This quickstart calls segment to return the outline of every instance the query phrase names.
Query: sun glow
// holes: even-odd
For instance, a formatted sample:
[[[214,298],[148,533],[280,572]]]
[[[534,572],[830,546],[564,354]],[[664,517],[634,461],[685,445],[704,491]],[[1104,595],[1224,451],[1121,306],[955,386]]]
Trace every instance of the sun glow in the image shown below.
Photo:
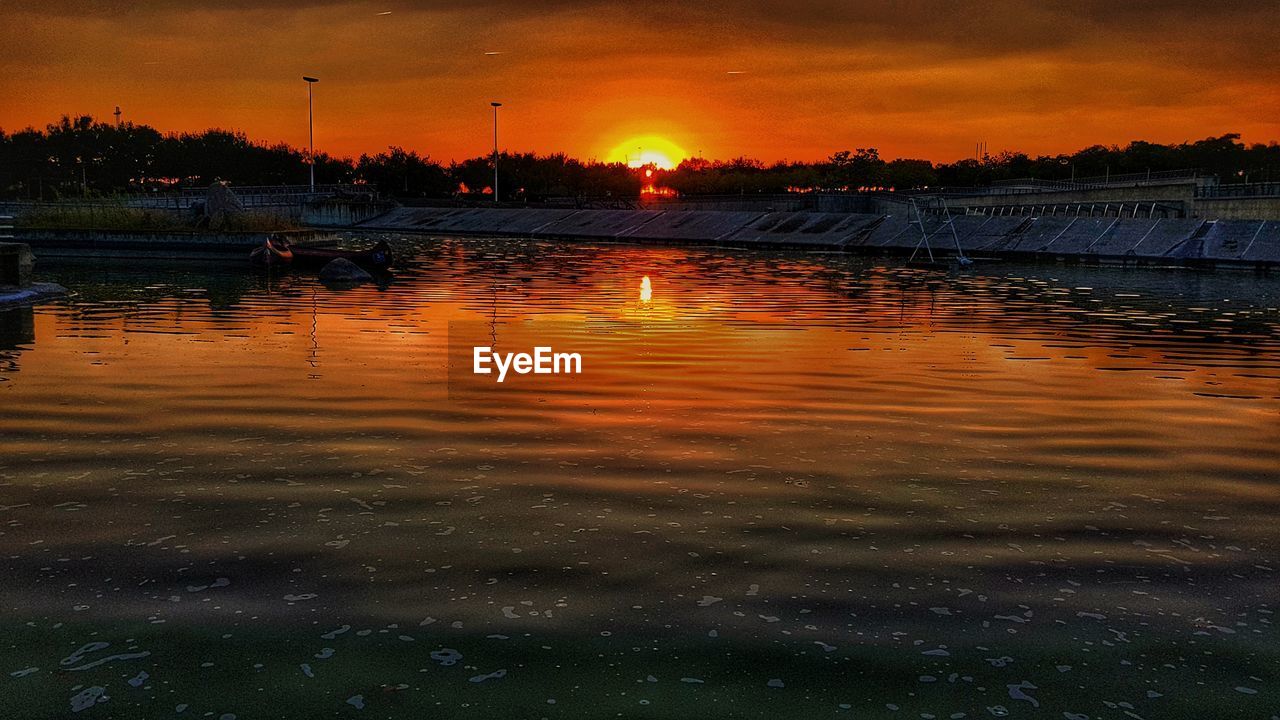
[[[650,165],[666,170],[672,169],[687,156],[685,150],[668,139],[654,135],[633,137],[615,146],[608,154],[606,161],[624,163],[633,168],[638,168]]]

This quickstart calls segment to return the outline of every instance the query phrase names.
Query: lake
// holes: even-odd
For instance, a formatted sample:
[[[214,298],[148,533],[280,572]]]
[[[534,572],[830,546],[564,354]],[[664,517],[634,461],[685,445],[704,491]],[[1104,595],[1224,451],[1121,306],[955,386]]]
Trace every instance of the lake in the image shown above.
[[[0,315],[0,677],[7,717],[419,718],[740,717],[974,718],[1275,717],[1280,711],[1280,636],[1274,627],[1280,551],[1280,279],[1244,274],[988,263],[951,274],[837,254],[387,236],[404,262],[392,280],[354,288],[327,288],[309,274],[256,274],[245,265],[42,259],[37,275],[72,288],[72,297]],[[581,354],[581,374],[495,378],[469,372],[473,346],[515,351],[542,345]]]

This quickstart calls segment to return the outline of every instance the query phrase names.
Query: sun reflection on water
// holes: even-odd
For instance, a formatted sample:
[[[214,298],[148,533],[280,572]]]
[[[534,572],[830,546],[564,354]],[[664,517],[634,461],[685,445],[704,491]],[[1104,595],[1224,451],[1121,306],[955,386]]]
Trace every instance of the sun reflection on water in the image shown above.
[[[541,692],[566,716],[633,715],[636,677],[662,679],[648,716],[681,718],[696,699],[763,707],[769,717],[820,717],[836,706],[873,718],[890,702],[913,715],[970,716],[1016,689],[1054,717],[1081,715],[1081,687],[1098,697],[1131,697],[1144,717],[1159,717],[1163,694],[1209,718],[1227,695],[1251,717],[1275,696],[1274,576],[1280,323],[1273,280],[1043,267],[928,273],[837,255],[422,238],[398,240],[409,263],[387,286],[329,290],[301,273],[266,279],[235,269],[130,264],[41,266],[77,295],[0,319],[0,603],[0,666],[24,684],[13,717],[58,717],[81,686],[109,689],[112,717],[147,716],[157,697],[214,718],[236,707],[272,717],[323,717],[357,699],[385,718],[449,709],[451,717],[491,718]],[[457,382],[477,344],[522,351],[541,344],[584,354],[582,375]],[[871,695],[854,668],[874,666],[880,693]],[[81,666],[48,672],[98,638]],[[146,671],[166,684],[114,691]],[[261,681],[205,668],[242,668],[249,656]]]

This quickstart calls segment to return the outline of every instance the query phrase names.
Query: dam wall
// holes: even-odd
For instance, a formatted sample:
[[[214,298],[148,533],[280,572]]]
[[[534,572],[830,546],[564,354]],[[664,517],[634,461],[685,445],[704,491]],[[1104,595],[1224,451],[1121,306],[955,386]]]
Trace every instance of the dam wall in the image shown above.
[[[1241,218],[1259,218],[1280,219],[1280,197],[1216,197],[1212,198],[1197,198],[1193,205],[1194,214],[1199,217],[1228,219]]]
[[[311,201],[299,206],[289,215],[310,227],[343,227],[353,225],[368,220],[386,212],[396,206],[389,202],[362,200],[354,201],[339,198]]]
[[[911,253],[925,236],[936,255],[954,256],[957,243],[967,255],[977,256],[1199,266],[1229,265],[1262,268],[1280,265],[1280,220],[1210,220],[1190,218],[1069,217],[1065,216],[1019,217],[965,215],[953,217],[954,237],[943,216],[924,215],[924,225],[908,222],[907,214],[833,213],[803,211],[689,210],[678,211],[463,208],[417,208],[399,207],[352,227],[361,229],[459,236],[483,236],[717,245],[737,247],[790,248],[901,255]]]

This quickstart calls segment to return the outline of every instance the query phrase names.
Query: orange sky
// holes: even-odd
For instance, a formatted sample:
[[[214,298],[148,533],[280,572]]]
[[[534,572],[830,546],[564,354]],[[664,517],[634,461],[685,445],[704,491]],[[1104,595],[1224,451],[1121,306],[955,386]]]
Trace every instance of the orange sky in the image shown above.
[[[0,126],[7,130],[48,123],[63,113],[90,113],[107,120],[118,103],[127,119],[170,130],[228,127],[265,141],[306,142],[306,90],[300,75],[317,75],[317,147],[341,155],[375,152],[395,143],[445,161],[486,153],[492,142],[490,99],[502,100],[502,147],[604,158],[634,137],[658,136],[694,155],[813,160],[842,148],[877,147],[885,157],[924,157],[942,162],[970,156],[979,139],[994,153],[1006,148],[1046,154],[1137,139],[1172,143],[1236,131],[1248,141],[1280,140],[1280,3],[1102,2],[1051,3],[1022,0],[958,3],[785,0],[626,3],[601,0],[414,2],[407,0],[222,0],[206,3],[99,0],[0,0]]]

